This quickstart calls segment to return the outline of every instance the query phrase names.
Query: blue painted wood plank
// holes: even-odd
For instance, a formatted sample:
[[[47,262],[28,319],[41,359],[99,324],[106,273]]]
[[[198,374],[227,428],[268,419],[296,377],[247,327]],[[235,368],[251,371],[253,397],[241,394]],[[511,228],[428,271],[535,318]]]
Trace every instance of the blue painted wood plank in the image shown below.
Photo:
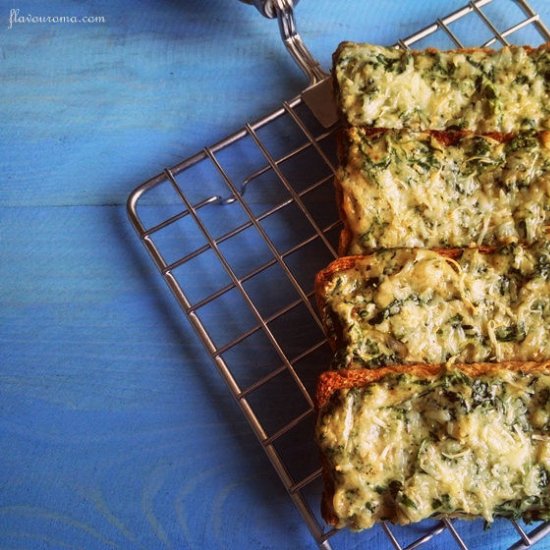
[[[255,526],[251,537],[285,537],[288,528],[296,540],[306,542],[308,536],[250,429],[166,291],[150,273],[141,250],[132,247],[122,208],[64,207],[62,213],[32,208],[0,210],[4,226],[1,248],[0,373],[0,427],[2,450],[0,457],[0,546],[9,547],[157,548],[186,547],[223,547],[227,534],[242,548],[244,533],[228,533],[239,518],[233,515],[232,506],[243,507]]]

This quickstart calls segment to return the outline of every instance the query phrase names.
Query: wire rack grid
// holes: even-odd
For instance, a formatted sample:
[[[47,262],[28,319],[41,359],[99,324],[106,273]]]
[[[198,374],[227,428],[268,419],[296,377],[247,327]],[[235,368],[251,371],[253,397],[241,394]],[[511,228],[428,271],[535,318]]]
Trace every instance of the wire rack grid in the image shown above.
[[[331,185],[336,163],[336,127],[322,128],[299,96],[272,113],[252,123],[137,187],[128,198],[128,213],[137,233],[219,370],[318,545],[329,550],[343,535],[325,525],[318,512],[321,492],[321,472],[313,437],[315,417],[314,396],[317,376],[329,364],[331,357],[314,303],[313,282],[315,274],[335,257],[340,223]],[[477,0],[396,43],[395,47],[425,46],[452,47],[504,45],[510,42],[534,44],[550,40],[550,33],[535,11],[523,0],[516,1],[517,12],[515,21],[502,20],[498,9],[490,15],[486,8],[512,0]],[[438,535],[443,545],[450,539],[460,548],[468,548],[463,522],[444,519],[405,529],[384,523],[354,538],[370,546],[415,549]],[[550,532],[550,524],[542,523],[529,530],[517,521],[501,521],[493,528],[516,531],[514,548],[528,548]],[[461,37],[462,30],[478,26],[477,44],[466,43]]]

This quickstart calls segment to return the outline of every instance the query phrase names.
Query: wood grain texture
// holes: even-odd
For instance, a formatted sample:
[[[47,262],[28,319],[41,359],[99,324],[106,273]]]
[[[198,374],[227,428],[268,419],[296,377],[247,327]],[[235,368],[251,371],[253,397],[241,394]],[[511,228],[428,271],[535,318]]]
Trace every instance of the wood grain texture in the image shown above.
[[[265,20],[252,8],[233,0],[152,0],[79,2],[75,0],[25,1],[0,6],[0,121],[0,549],[313,548],[313,541],[217,372],[132,232],[125,213],[125,199],[137,184],[270,110],[300,91],[305,81],[280,43],[275,22]],[[390,0],[382,2],[303,0],[297,8],[298,25],[313,53],[327,66],[333,50],[342,39],[361,39],[388,44],[458,6],[461,2],[432,0],[420,4]],[[25,15],[102,15],[106,24],[87,25],[20,24],[9,30],[6,23],[12,6]],[[499,544],[474,523],[465,527],[473,547],[495,547],[518,539],[510,525],[499,531]],[[243,363],[243,380],[252,381],[252,368],[261,369],[265,342],[254,343],[257,360]],[[373,548],[390,547],[382,531],[375,528],[360,543]],[[338,548],[355,548],[359,544],[352,535],[342,535]],[[204,273],[198,268],[190,279],[193,290],[200,290]],[[542,0],[532,1],[549,21],[550,6]],[[412,540],[415,532],[396,530],[402,540]],[[438,545],[453,544],[448,532],[438,540]],[[292,244],[283,227],[280,242]]]

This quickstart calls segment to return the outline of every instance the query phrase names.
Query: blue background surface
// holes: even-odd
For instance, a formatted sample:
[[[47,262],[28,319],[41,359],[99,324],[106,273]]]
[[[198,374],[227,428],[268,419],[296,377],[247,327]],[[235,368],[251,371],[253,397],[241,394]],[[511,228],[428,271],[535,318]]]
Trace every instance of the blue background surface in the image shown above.
[[[126,217],[125,202],[134,186],[275,108],[298,93],[306,83],[279,40],[277,25],[237,0],[37,1],[0,2],[0,548],[150,548],[313,548],[313,541],[229,392],[140,245]],[[304,41],[326,69],[338,41],[348,39],[390,44],[462,5],[452,0],[401,1],[303,0],[295,12]],[[36,16],[104,16],[104,24],[17,24],[7,28],[11,8]],[[498,548],[517,538],[509,526],[485,533],[477,526],[468,539],[475,547]],[[498,0],[490,10],[502,23],[515,8],[512,1]],[[477,45],[479,28],[459,28],[468,44]],[[545,21],[550,21],[550,2],[531,0]],[[340,547],[359,548],[362,539],[346,537]],[[384,537],[372,534],[370,548],[389,544]],[[453,545],[447,533],[429,547]]]

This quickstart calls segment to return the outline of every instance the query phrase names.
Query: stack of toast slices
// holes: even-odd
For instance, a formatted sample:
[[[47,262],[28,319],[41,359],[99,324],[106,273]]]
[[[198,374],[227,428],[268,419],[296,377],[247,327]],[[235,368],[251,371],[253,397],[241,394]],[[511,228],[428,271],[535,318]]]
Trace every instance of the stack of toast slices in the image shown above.
[[[320,377],[317,392],[318,419],[315,433],[322,457],[324,488],[322,510],[325,521],[338,528],[365,529],[383,520],[404,524],[442,516],[496,518],[550,519],[550,76],[550,46],[442,51],[410,51],[346,42],[335,52],[333,70],[338,107],[344,123],[338,140],[339,165],[335,179],[336,195],[343,223],[338,258],[316,276],[316,297],[333,355],[332,365]]]

